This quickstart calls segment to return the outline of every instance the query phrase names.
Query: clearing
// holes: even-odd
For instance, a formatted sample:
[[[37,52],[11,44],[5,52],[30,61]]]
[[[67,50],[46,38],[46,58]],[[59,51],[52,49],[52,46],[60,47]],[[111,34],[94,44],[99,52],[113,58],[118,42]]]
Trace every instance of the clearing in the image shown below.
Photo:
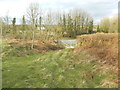
[[[18,41],[15,43],[6,43],[0,44],[4,46],[2,55],[3,55],[2,65],[3,67],[2,71],[3,77],[3,88],[117,88],[118,86],[117,78],[118,78],[116,73],[117,63],[116,53],[117,49],[116,44],[117,46],[117,39],[116,34],[112,35],[112,34],[95,34],[91,35],[87,35],[78,37],[77,40],[79,44],[75,49],[69,48],[62,49],[55,46],[46,45],[46,46],[41,44],[41,43],[36,42],[34,50],[29,49],[31,44],[27,43],[21,43]],[[76,40],[62,40],[60,41],[63,46],[67,44],[67,47],[75,46],[76,42]],[[105,56],[102,56],[101,58],[101,54]],[[101,49],[98,48],[100,47]]]
[[[114,74],[113,74],[106,69],[106,68],[102,66],[102,64],[96,61],[94,57],[91,56],[85,52],[82,51],[77,55],[73,53],[73,49],[64,49],[62,50],[49,52],[45,54],[39,54],[28,56],[16,57],[6,58],[8,57],[3,58],[3,88],[89,88],[109,87],[117,87],[117,84],[113,82],[111,82],[110,77],[114,77]]]

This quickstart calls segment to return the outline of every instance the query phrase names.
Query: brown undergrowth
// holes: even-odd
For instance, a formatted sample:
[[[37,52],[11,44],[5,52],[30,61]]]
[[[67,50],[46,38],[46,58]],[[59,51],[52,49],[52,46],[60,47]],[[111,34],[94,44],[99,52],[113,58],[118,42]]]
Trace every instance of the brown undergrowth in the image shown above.
[[[77,39],[79,43],[78,47],[74,49],[74,52],[78,52],[82,50],[86,51],[91,55],[96,57],[96,61],[97,60],[102,63],[103,63],[103,65],[111,70],[111,72],[116,73],[116,75],[114,79],[113,80],[113,81],[118,82],[118,34],[112,33],[106,34],[108,33],[96,33],[98,34],[94,34],[86,35],[78,36]]]
[[[25,40],[27,41],[20,39],[10,39],[12,40],[7,39],[7,40],[2,41],[5,43],[7,43],[7,44],[3,46],[3,55],[4,57],[9,56],[11,57],[16,56],[20,56],[18,57],[23,56],[34,54],[43,53],[44,53],[57,50],[62,49],[61,47],[57,46],[57,43],[44,43],[37,40],[34,41],[34,48],[33,49],[31,48],[32,44],[32,40]]]

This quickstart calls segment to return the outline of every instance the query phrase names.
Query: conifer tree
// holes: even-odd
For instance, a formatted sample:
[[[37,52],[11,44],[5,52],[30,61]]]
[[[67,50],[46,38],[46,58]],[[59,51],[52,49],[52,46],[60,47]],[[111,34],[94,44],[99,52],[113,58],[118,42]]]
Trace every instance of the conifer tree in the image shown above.
[[[100,28],[98,24],[97,27],[97,32],[100,32]]]
[[[63,18],[63,32],[62,33],[66,32],[66,18],[64,13]]]
[[[25,16],[23,14],[22,21],[22,30],[25,31],[25,27],[26,23]]]
[[[16,33],[16,25],[15,27],[16,22],[16,18],[13,18],[12,23],[13,29],[13,33]]]
[[[88,33],[92,33],[93,29],[93,20],[91,20],[89,24],[89,26]]]
[[[42,21],[42,17],[40,15],[39,19],[40,31],[41,29]]]

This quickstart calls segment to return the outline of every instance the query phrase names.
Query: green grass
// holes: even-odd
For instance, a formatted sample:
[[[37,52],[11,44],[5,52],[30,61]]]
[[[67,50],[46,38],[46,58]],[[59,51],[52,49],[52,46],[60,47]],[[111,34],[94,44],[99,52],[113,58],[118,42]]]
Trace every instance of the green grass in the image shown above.
[[[0,45],[5,45],[7,43],[4,43],[0,42]]]
[[[21,45],[18,43],[2,43],[1,45],[2,47],[2,52],[3,50],[2,55],[4,58],[10,58],[14,56],[15,57],[30,56],[28,55],[38,54],[38,52],[34,49],[32,50],[30,46],[31,45],[25,45],[27,46]]]
[[[66,49],[62,50],[49,52],[46,54],[39,54],[28,56],[3,58],[3,88],[76,88],[92,88],[96,87],[101,88],[105,86],[102,86],[102,80],[103,80],[109,76],[110,76],[109,72],[107,72],[104,74],[99,72],[95,72],[95,70],[94,66],[97,65],[97,69],[99,69],[101,64],[95,61],[90,61],[94,58],[84,53],[86,52],[81,51],[79,55],[76,55],[71,52],[71,49]],[[117,87],[115,86],[110,86],[113,87]]]

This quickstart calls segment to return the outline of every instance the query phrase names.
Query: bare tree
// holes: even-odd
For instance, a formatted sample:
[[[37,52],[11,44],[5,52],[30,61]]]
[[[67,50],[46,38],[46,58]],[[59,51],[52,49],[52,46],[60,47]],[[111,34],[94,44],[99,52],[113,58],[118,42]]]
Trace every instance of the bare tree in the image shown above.
[[[7,14],[3,17],[1,18],[4,24],[4,26],[3,35],[9,32],[10,30],[10,24],[9,26],[10,22],[10,19],[7,11]]]
[[[35,25],[37,22],[35,21],[38,21],[41,13],[41,10],[38,3],[31,3],[28,8],[27,10],[27,14],[26,14],[28,21],[32,26],[32,44],[31,48],[33,49],[34,47],[35,33]]]
[[[28,8],[27,11],[26,15],[27,17],[28,22],[33,25],[35,25],[35,21],[38,20],[41,13],[40,12],[40,8],[38,3],[31,3]]]

